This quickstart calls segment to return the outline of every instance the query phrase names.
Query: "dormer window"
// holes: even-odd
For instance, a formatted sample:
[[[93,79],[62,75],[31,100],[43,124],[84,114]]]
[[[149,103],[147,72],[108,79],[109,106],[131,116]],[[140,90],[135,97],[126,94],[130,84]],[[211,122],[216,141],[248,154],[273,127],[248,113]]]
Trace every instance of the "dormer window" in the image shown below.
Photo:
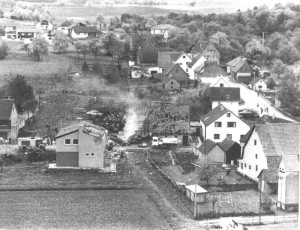
[[[186,58],[185,54],[184,56],[183,54],[183,58]]]

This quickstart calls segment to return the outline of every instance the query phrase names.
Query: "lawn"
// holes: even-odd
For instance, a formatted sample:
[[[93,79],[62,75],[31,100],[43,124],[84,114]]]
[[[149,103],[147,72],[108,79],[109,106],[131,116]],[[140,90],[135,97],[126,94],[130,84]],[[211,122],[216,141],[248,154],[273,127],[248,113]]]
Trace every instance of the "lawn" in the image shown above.
[[[0,192],[1,200],[0,213],[1,229],[170,229],[168,224],[147,194],[139,190],[103,190],[99,191],[85,190],[79,190],[77,191],[26,191]]]

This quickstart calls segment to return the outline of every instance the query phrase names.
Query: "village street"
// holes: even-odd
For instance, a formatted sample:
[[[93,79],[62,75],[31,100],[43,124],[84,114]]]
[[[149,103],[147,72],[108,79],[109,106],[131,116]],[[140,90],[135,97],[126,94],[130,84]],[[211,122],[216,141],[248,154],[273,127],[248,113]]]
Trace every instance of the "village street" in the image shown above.
[[[260,117],[264,115],[274,116],[280,118],[290,121],[295,121],[292,118],[284,114],[269,101],[260,94],[259,93],[252,90],[243,85],[236,82],[230,81],[231,86],[240,88],[240,92],[241,98],[246,102],[238,108],[241,109],[250,109],[254,110],[258,113]]]

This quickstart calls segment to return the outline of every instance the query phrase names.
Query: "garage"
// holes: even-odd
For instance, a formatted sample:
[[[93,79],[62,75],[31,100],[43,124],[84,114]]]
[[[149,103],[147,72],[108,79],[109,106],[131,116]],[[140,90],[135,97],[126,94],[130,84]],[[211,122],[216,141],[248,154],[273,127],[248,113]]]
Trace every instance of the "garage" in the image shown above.
[[[56,155],[56,166],[61,167],[78,167],[79,163],[79,153],[77,152],[57,152]]]

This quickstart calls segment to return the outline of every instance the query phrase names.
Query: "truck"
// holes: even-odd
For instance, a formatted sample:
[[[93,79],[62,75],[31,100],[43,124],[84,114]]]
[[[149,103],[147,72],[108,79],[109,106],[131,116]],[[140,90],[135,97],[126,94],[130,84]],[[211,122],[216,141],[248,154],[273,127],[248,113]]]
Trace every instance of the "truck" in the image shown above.
[[[26,150],[29,146],[32,147],[45,148],[45,146],[46,144],[44,143],[42,138],[38,137],[21,137],[23,138],[18,138],[18,147],[23,150]]]
[[[155,136],[153,137],[152,138],[152,147],[155,148],[170,148],[177,147],[178,142],[177,138],[173,137],[159,138]]]

